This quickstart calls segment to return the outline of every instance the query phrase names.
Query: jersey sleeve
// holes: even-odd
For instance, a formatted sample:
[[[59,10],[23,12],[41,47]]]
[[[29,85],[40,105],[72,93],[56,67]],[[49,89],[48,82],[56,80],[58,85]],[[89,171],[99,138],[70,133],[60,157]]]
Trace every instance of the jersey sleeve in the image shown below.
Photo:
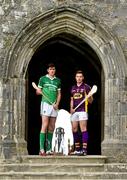
[[[89,85],[85,84],[85,89],[87,94],[90,92],[91,88]]]
[[[42,76],[39,80],[38,87],[42,89],[43,87],[43,80]]]

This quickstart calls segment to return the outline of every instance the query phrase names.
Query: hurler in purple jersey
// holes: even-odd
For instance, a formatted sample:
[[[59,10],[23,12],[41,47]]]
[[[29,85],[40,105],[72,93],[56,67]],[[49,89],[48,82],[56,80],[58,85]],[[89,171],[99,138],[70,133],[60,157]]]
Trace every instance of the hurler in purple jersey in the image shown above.
[[[80,155],[81,154],[85,155],[87,154],[87,150],[88,134],[87,128],[88,112],[88,103],[92,103],[93,99],[92,95],[90,98],[89,98],[75,110],[74,110],[78,104],[82,101],[89,92],[91,89],[91,87],[83,82],[84,80],[84,76],[82,71],[77,71],[75,77],[76,81],[76,85],[72,86],[71,93],[70,110],[70,111],[72,114],[71,122],[72,120],[72,126],[74,141],[74,147],[75,149],[74,154]],[[79,126],[81,131],[82,137],[82,146],[80,143],[80,139],[78,130],[78,126]]]

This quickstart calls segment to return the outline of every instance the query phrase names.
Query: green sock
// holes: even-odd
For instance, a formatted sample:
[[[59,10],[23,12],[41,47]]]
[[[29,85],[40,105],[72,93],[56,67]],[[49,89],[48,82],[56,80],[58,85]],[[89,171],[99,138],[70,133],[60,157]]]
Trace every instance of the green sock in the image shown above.
[[[52,146],[52,141],[53,133],[51,132],[47,132],[47,140],[46,151],[47,151],[51,150]]]
[[[44,151],[45,138],[46,133],[44,133],[40,132],[40,150],[43,149]]]

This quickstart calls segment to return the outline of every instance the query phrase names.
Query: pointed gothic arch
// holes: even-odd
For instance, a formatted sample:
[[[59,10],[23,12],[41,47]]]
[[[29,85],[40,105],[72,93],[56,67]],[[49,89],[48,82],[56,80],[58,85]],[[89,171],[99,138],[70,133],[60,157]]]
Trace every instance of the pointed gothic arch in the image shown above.
[[[5,64],[4,79],[4,85],[6,88],[10,98],[8,105],[8,109],[10,110],[11,114],[7,112],[6,114],[2,113],[6,116],[6,121],[10,119],[9,132],[8,142],[5,142],[6,146],[10,143],[14,142],[17,152],[22,154],[22,152],[26,153],[26,144],[24,139],[25,125],[25,78],[28,65],[32,57],[36,51],[44,42],[53,37],[59,34],[64,33],[72,34],[81,39],[89,45],[97,54],[103,69],[104,73],[104,140],[102,144],[102,154],[116,157],[118,151],[126,155],[126,147],[127,143],[126,128],[123,126],[125,125],[127,116],[125,111],[121,110],[125,108],[125,103],[127,68],[126,62],[122,50],[118,41],[107,27],[96,19],[95,19],[87,14],[76,10],[72,8],[61,8],[56,10],[52,10],[38,16],[30,22],[24,27],[16,38],[6,58]],[[122,149],[120,148],[119,144],[122,144]],[[8,131],[4,134],[8,136]],[[3,122],[4,125],[4,119]]]

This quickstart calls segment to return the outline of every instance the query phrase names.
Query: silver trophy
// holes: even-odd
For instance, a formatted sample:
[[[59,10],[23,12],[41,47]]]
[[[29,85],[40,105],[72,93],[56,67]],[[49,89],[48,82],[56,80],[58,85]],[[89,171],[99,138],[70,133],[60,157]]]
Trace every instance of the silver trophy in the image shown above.
[[[64,142],[64,129],[60,127],[58,127],[57,129],[56,127],[55,136],[55,153],[58,154],[63,154]]]

